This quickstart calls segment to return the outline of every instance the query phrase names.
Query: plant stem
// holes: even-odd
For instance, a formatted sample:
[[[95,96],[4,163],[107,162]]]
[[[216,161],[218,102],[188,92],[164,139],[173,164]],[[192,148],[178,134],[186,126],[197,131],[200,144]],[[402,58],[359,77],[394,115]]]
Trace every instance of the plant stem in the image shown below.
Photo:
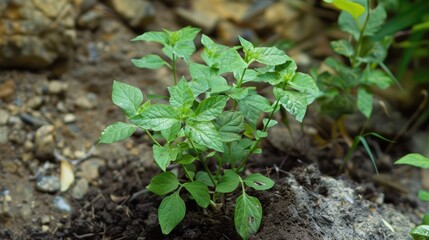
[[[192,183],[193,181],[193,180],[190,176],[188,171],[184,165],[185,164],[181,164],[181,165],[184,170],[186,176]]]
[[[177,83],[176,68],[176,58],[177,58],[175,54],[173,54],[172,61],[172,70],[174,82],[174,85],[178,84]]]
[[[359,55],[360,47],[361,44],[363,39],[363,35],[367,25],[370,15],[370,0],[367,0],[367,4],[368,12],[366,16],[364,24],[360,31],[359,38],[356,44],[354,49],[354,53],[352,61],[352,67],[355,68],[356,63],[358,55]]]
[[[160,147],[161,147],[161,145],[153,136],[146,128],[145,131],[146,133],[154,143]]]
[[[245,74],[247,70],[247,69],[246,67],[243,71],[239,80],[237,83],[237,88],[241,88],[241,87],[243,80]],[[234,100],[233,107],[234,110],[236,110],[237,102],[237,100]]]
[[[217,186],[216,182],[215,182],[211,173],[205,161],[207,159],[203,159],[198,152],[195,147],[192,141],[190,140],[189,140],[191,144],[191,145],[196,153],[197,153],[197,159],[200,160],[203,165],[203,166],[205,170],[208,174],[210,179],[215,187]]]
[[[236,173],[243,167],[244,167],[252,153],[253,153],[258,146],[262,138],[260,138],[253,144],[252,145],[250,151],[246,154],[238,168],[235,169]],[[270,122],[271,121],[275,111],[276,111],[277,108],[280,101],[280,99],[278,99],[275,103],[273,111],[270,114],[268,120],[264,126],[262,131],[265,132],[266,132]]]

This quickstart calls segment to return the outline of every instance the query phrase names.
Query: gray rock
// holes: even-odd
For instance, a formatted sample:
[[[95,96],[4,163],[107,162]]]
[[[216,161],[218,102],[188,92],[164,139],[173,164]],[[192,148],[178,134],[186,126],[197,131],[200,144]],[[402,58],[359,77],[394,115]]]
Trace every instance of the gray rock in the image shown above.
[[[277,232],[279,235],[284,234],[284,239],[391,239],[398,240],[409,239],[408,232],[414,225],[409,217],[388,205],[378,205],[362,198],[349,183],[329,177],[322,176],[314,164],[304,168],[296,169],[293,173],[277,181],[275,187],[269,191],[272,193],[263,192],[260,201],[268,204],[264,208],[266,222],[271,224],[265,224],[256,235],[254,239],[264,239],[273,238],[273,232]],[[384,221],[390,224],[396,232],[391,231]],[[279,216],[285,217],[280,220]]]
[[[48,124],[48,122],[44,120],[37,117],[35,117],[27,113],[22,113],[18,116],[20,116],[21,121],[27,124],[37,128]]]
[[[152,4],[148,1],[142,0],[138,1],[134,0],[110,0],[108,2],[111,7],[126,20],[130,26],[135,27],[143,27],[147,24],[153,21],[155,16],[155,10]]]
[[[54,157],[55,142],[54,137],[54,126],[50,125],[46,125],[37,129],[35,136],[35,156],[40,159],[45,160],[52,160]]]
[[[56,196],[53,200],[53,203],[55,207],[59,210],[63,212],[67,212],[68,213],[72,211],[72,208],[70,204],[67,200],[60,196]]]
[[[36,179],[36,189],[41,192],[50,193],[55,193],[59,191],[60,189],[60,181],[58,177],[56,176],[42,176]]]
[[[98,28],[103,17],[101,12],[97,10],[93,9],[95,10],[91,10],[83,14],[79,17],[78,22],[79,27],[81,27],[90,29],[94,29]]]
[[[0,109],[0,126],[2,125],[6,125],[6,123],[7,123],[10,116],[9,112],[3,109]]]
[[[85,96],[82,96],[76,99],[75,103],[76,107],[78,107],[82,109],[92,109],[96,107],[97,103],[97,95],[93,93],[89,93]]]
[[[0,42],[0,66],[7,67],[41,68],[49,66],[57,59],[67,58],[74,43],[76,33],[74,28],[74,24],[77,12],[73,5],[71,0],[35,0],[31,1],[13,0],[1,1],[0,8],[0,34],[3,38]]]
[[[0,126],[0,144],[4,144],[8,142],[8,127],[6,126]]]
[[[88,192],[89,186],[88,181],[84,178],[82,178],[78,180],[72,191],[72,194],[73,198],[78,199],[82,199],[87,192]]]
[[[104,166],[105,164],[104,160],[96,158],[91,158],[81,163],[80,166],[81,171],[78,172],[77,175],[84,178],[89,182],[99,177],[99,173],[98,171],[99,167]]]

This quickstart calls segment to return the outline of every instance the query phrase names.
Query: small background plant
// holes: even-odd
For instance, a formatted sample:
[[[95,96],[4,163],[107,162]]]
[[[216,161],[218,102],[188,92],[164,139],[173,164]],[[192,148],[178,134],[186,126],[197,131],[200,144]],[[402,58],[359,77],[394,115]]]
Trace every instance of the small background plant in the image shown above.
[[[160,43],[165,56],[169,61],[160,56],[151,54],[138,59],[131,60],[136,67],[154,69],[166,66],[172,71],[174,85],[167,87],[169,94],[163,100],[145,99],[143,93],[137,88],[118,81],[113,82],[112,101],[124,111],[128,121],[114,123],[106,128],[101,135],[99,143],[112,143],[130,137],[138,128],[143,129],[153,142],[153,155],[155,162],[163,172],[153,178],[147,187],[151,192],[164,197],[158,209],[158,219],[163,233],[168,234],[181,222],[186,213],[183,190],[202,208],[212,207],[218,209],[223,201],[224,194],[233,193],[238,187],[241,192],[235,203],[234,218],[236,231],[245,240],[258,231],[262,217],[262,205],[258,199],[248,194],[247,188],[258,190],[267,190],[273,187],[274,183],[271,179],[258,173],[243,176],[242,172],[251,155],[261,153],[259,144],[268,134],[268,129],[277,123],[272,117],[282,107],[301,123],[308,107],[319,95],[319,91],[314,81],[309,75],[296,72],[297,66],[294,61],[283,52],[275,47],[254,47],[252,43],[239,36],[240,46],[230,47],[218,44],[205,35],[201,36],[201,43],[204,47],[201,57],[204,64],[193,62],[190,57],[196,50],[194,41],[200,29],[188,27],[176,31],[147,32],[133,39],[133,41],[146,41]],[[266,83],[273,87],[273,101],[259,94],[251,83]],[[188,65],[190,78],[177,76],[176,66],[180,59]],[[171,173],[172,164],[180,166],[184,176]],[[231,73],[234,81],[228,82],[224,77]]]
[[[400,164],[412,166],[425,169],[429,168],[429,158],[417,153],[410,153],[401,158],[394,163],[396,164]],[[414,240],[418,240],[429,239],[429,213],[426,213],[423,217],[422,224],[416,227],[410,231],[410,235],[412,236]],[[418,198],[423,201],[429,201],[429,192],[424,190],[420,190],[418,194]]]
[[[350,34],[350,40],[343,39],[331,42],[331,46],[335,53],[347,59],[347,65],[336,58],[328,57],[323,63],[330,69],[319,74],[313,71],[313,76],[316,80],[319,88],[323,94],[317,99],[321,106],[321,112],[335,119],[335,124],[331,127],[332,139],[337,139],[337,130],[350,148],[345,156],[339,172],[343,172],[347,162],[357,147],[361,143],[368,154],[377,173],[378,171],[375,158],[365,137],[372,136],[387,141],[391,141],[374,132],[365,132],[365,126],[363,126],[360,133],[352,140],[345,127],[344,116],[359,111],[369,120],[373,110],[373,88],[385,89],[391,86],[396,80],[392,73],[384,63],[392,38],[389,34],[382,37],[374,38],[384,25],[387,15],[383,4],[379,4],[373,9],[370,0],[349,1],[345,0],[324,0],[342,10],[338,19],[338,24],[341,30]]]

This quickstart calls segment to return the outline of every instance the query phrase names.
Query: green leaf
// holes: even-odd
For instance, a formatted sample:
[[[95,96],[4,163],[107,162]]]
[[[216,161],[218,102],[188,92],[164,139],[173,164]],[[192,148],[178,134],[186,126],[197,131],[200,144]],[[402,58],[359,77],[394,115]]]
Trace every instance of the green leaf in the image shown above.
[[[232,170],[226,170],[223,177],[222,177],[217,185],[216,189],[215,191],[219,193],[228,193],[232,192],[238,187],[240,180],[238,175]]]
[[[307,106],[307,98],[306,94],[294,91],[286,91],[277,88],[276,91],[277,98],[279,99],[281,104],[285,109],[287,111],[298,121],[301,123],[305,115]]]
[[[359,37],[360,33],[360,29],[358,24],[354,17],[349,13],[344,11],[342,11],[339,16],[338,21],[339,26],[341,30],[348,33],[352,35],[355,40],[357,40]]]
[[[184,202],[180,197],[178,192],[164,198],[161,203],[158,210],[158,218],[161,228],[163,234],[168,234],[182,221],[185,216],[186,212],[186,206]]]
[[[163,45],[167,45],[169,37],[167,33],[163,32],[158,32],[153,31],[149,32],[145,32],[145,33],[134,38],[132,41],[142,41],[157,42],[162,44]]]
[[[164,64],[167,64],[162,58],[157,55],[155,55],[149,54],[151,55],[147,55],[139,59],[131,59],[131,61],[136,67],[140,68],[157,69],[161,68]]]
[[[195,182],[188,182],[183,185],[186,190],[190,193],[200,207],[207,208],[210,202],[210,195],[207,187],[204,183],[197,181],[193,181]]]
[[[244,131],[244,117],[242,113],[240,112],[224,112],[217,118],[216,119],[214,123],[219,132],[222,142],[229,142],[236,141],[242,138],[240,133]]]
[[[193,41],[201,30],[198,28],[188,26],[176,31],[173,35],[173,42],[182,41]]]
[[[168,45],[163,47],[162,50],[171,60],[174,53],[178,58],[179,57],[184,59],[184,61],[188,63],[190,59],[190,56],[194,53],[196,49],[194,43],[185,41],[186,42],[182,41],[178,42],[173,46]]]
[[[371,92],[362,87],[360,87],[359,89],[358,87],[357,100],[357,106],[360,111],[369,119],[371,115],[373,107],[373,96]]]
[[[257,174],[252,174],[246,177],[244,181],[245,182],[247,186],[254,188],[256,190],[267,190],[273,187],[274,185],[274,181],[267,177],[266,177],[259,173],[255,173]]]
[[[170,163],[170,161],[172,161],[176,160],[177,156],[179,153],[179,149],[177,148],[172,148],[167,146],[161,147],[163,146],[154,145],[153,148],[153,153],[154,159],[157,165],[164,171],[166,171],[166,169]]]
[[[162,130],[161,129],[161,134],[164,139],[168,142],[172,142],[172,141],[176,140],[177,136],[181,129],[181,123],[179,122],[177,122],[170,127],[166,129]]]
[[[378,169],[376,163],[376,161],[368,144],[366,140],[363,136],[357,136],[364,147],[364,148],[369,156],[370,158],[377,175],[379,174]]]
[[[249,41],[245,39],[240,36],[238,36],[240,43],[243,48],[244,52],[248,52],[249,50],[253,50],[254,47],[252,43]]]
[[[246,68],[247,68],[247,64],[241,57],[238,52],[234,48],[230,48],[224,52],[220,60],[219,73],[220,74],[227,72],[241,71]]]
[[[421,168],[429,168],[429,158],[417,153],[412,153],[408,154],[396,161],[395,164],[404,164],[413,166]]]
[[[387,37],[387,38],[383,39],[383,41],[375,41],[367,40],[363,41],[361,53],[361,56],[358,57],[358,61],[362,63],[374,63],[381,64],[385,59],[387,57],[388,49],[390,46],[391,42],[391,38]]]
[[[138,115],[131,119],[135,124],[144,129],[150,129],[155,131],[159,131],[170,128],[175,124],[179,123],[179,115],[178,111],[171,106],[159,104],[155,104],[157,105],[152,105],[143,110],[141,114]]]
[[[283,82],[288,82],[295,74],[297,67],[296,63],[292,60],[290,60],[283,64],[275,66],[269,66],[262,68],[257,69],[258,74],[257,79],[261,81],[266,82],[272,85],[276,85]]]
[[[425,240],[429,239],[429,225],[421,225],[412,229],[409,233],[412,236],[413,240]]]
[[[341,10],[345,11],[353,16],[353,18],[357,20],[365,11],[365,10],[364,6],[349,0],[325,0],[325,2],[327,2],[331,3],[335,6]]]
[[[307,74],[301,73],[296,73],[293,77],[288,83],[290,86],[298,91],[307,95],[307,105],[311,104],[320,94],[319,90],[315,82],[311,76]]]
[[[242,87],[239,88],[234,86],[230,89],[230,93],[228,93],[228,96],[236,100],[240,100],[247,96],[249,91],[249,88],[245,87],[244,88]]]
[[[251,95],[249,91],[249,95],[242,99],[238,101],[240,107],[240,111],[244,114],[245,118],[251,122],[251,123],[256,124],[260,116],[261,112],[270,112],[273,110],[269,101],[264,97],[253,92]]]
[[[240,163],[241,163],[242,160],[249,152],[248,146],[245,146],[239,143],[245,140],[250,140],[245,138],[240,140],[240,142],[231,142],[229,147],[226,143],[224,148],[225,150],[224,154],[222,156],[222,162],[225,163],[229,163],[234,166]]]
[[[379,4],[377,7],[372,10],[371,9],[371,14],[368,20],[368,22],[363,34],[365,36],[372,36],[376,34],[382,27],[386,19],[387,15],[385,10],[382,4]]]
[[[200,64],[195,63],[191,63],[189,66],[190,73],[195,82],[196,80],[201,86],[202,92],[206,91],[208,88],[212,89],[212,92],[220,92],[230,88],[229,87],[226,81],[223,77],[218,74],[218,69],[212,68],[208,66]]]
[[[207,186],[210,187],[214,187],[214,185],[209,176],[208,173],[203,171],[198,171],[200,172],[197,172],[196,176],[196,180],[203,183]]]
[[[429,201],[429,193],[428,191],[420,190],[418,193],[418,198],[423,201]]]
[[[218,68],[219,68],[220,63],[224,52],[228,49],[228,47],[220,44],[215,43],[215,42],[205,35],[203,33],[201,40],[202,45],[205,47],[203,52],[201,55],[201,57],[206,64],[211,67]]]
[[[427,225],[429,225],[429,213],[428,213],[424,214],[424,215],[422,219],[422,224]]]
[[[353,56],[354,52],[353,46],[352,45],[349,41],[345,40],[340,40],[336,41],[331,41],[330,44],[333,50],[338,54],[343,55],[347,57],[349,57]]]
[[[364,75],[365,76],[361,78],[361,83],[370,86],[370,85],[374,85],[381,89],[385,89],[392,85],[393,81],[392,79],[383,72],[379,70],[371,70],[367,69],[369,70],[365,70]]]
[[[243,192],[243,194],[237,199],[235,209],[234,218],[235,226],[236,230],[243,239],[249,239],[251,235],[255,234],[258,230],[262,219],[262,208],[261,204],[257,198],[250,196]]]
[[[197,120],[198,121],[210,121],[214,119],[220,115],[225,107],[228,99],[226,96],[221,96],[218,95],[207,98],[201,102],[199,104],[195,112],[193,119]]]
[[[161,196],[171,192],[177,189],[179,185],[179,182],[177,178],[173,173],[169,172],[164,172],[152,178],[150,183],[147,187],[148,190],[156,194]]]
[[[184,154],[177,162],[181,164],[187,165],[193,163],[196,159],[197,158],[189,154]]]
[[[99,143],[111,143],[125,139],[129,137],[136,131],[136,127],[132,125],[125,123],[121,122],[117,122],[113,124],[104,129],[100,136]]]
[[[208,148],[213,149],[220,152],[223,152],[223,148],[221,140],[219,133],[213,123],[209,122],[199,122],[190,120],[186,124],[185,130],[185,134],[189,139],[195,143],[202,145]]]
[[[268,123],[268,120],[269,120],[268,118],[264,118],[263,121],[263,125],[266,126],[267,129],[272,127],[276,125],[277,124],[279,123],[275,120],[273,119],[271,119]],[[268,124],[267,126],[267,122]]]
[[[186,80],[182,79],[178,84],[172,87],[168,87],[168,90],[170,94],[170,98],[169,101],[171,105],[177,107],[181,107],[183,106],[188,108],[192,106],[194,99],[194,95]]]
[[[291,59],[284,52],[275,47],[257,47],[252,50],[247,54],[246,59],[248,58],[249,59],[249,63],[253,60],[263,64],[273,66],[282,64]]]
[[[125,113],[128,117],[133,117],[138,113],[139,107],[143,100],[143,95],[141,91],[137,88],[132,86],[118,81],[114,81],[113,86],[112,95],[112,99],[113,103],[123,109]]]

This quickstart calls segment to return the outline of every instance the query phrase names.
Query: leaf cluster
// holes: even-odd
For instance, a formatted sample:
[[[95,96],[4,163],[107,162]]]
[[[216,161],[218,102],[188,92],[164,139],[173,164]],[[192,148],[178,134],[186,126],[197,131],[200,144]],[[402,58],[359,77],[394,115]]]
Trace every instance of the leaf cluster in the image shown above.
[[[294,61],[282,51],[274,47],[255,47],[252,43],[239,36],[240,46],[229,47],[216,43],[206,35],[201,36],[202,51],[201,56],[203,63],[192,62],[191,57],[196,50],[194,42],[199,30],[190,26],[176,31],[146,32],[132,40],[161,43],[164,56],[150,54],[138,59],[131,60],[135,66],[141,68],[156,69],[165,66],[172,70],[174,84],[167,87],[169,95],[166,102],[151,100],[145,97],[140,89],[118,81],[113,82],[112,101],[124,111],[128,121],[114,123],[106,128],[101,135],[99,143],[112,143],[129,137],[139,128],[144,130],[153,141],[153,155],[155,163],[163,172],[155,176],[147,187],[151,192],[162,196],[167,195],[162,201],[158,210],[158,217],[163,234],[168,234],[181,222],[186,213],[186,206],[182,198],[187,196],[195,201],[200,207],[217,206],[222,195],[230,193],[241,187],[241,194],[236,201],[235,212],[235,224],[237,232],[246,240],[257,231],[262,219],[262,207],[258,199],[247,194],[246,186],[260,191],[270,189],[275,184],[272,180],[260,174],[253,174],[242,178],[240,174],[251,154],[260,153],[259,142],[268,135],[268,129],[277,123],[272,116],[282,107],[298,121],[302,122],[307,108],[319,95],[319,91],[314,81],[309,75],[296,72],[297,67]],[[252,83],[264,83],[273,86],[274,102],[258,93]],[[180,81],[176,81],[176,64],[179,59],[188,64],[190,77],[181,76]],[[168,170],[172,164],[183,167],[184,176],[177,176]],[[227,75],[232,76],[233,82],[226,81]],[[209,168],[210,163],[216,164],[214,169]]]
[[[374,37],[382,28],[387,16],[384,6],[380,4],[371,10],[370,1],[364,0],[356,0],[352,1],[344,0],[325,0],[342,10],[338,19],[338,24],[341,30],[351,35],[351,41],[343,39],[331,42],[331,46],[335,53],[349,60],[348,64],[330,57],[324,61],[325,65],[332,70],[324,72],[317,76],[317,83],[323,94],[320,99],[322,112],[336,118],[359,111],[369,119],[373,109],[373,97],[372,88],[386,89],[396,80],[387,67],[382,63],[385,59],[392,40],[392,36],[385,36],[380,39]]]

